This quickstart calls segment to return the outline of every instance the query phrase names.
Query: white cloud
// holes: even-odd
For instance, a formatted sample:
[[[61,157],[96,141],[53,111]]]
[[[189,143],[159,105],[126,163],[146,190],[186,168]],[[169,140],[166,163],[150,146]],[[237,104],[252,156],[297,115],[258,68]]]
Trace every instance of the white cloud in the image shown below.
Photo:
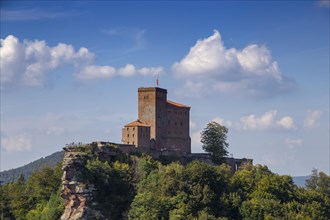
[[[292,149],[296,147],[301,146],[303,144],[303,140],[301,139],[296,139],[286,138],[285,141],[284,141],[287,146],[291,149]]]
[[[116,69],[110,66],[101,66],[89,65],[91,66],[87,66],[83,67],[81,71],[76,74],[76,77],[82,80],[99,79],[111,78],[112,77],[116,75]]]
[[[253,44],[246,47],[241,50],[234,48],[227,49],[221,39],[220,33],[215,29],[213,36],[197,41],[196,43],[182,60],[173,64],[172,69],[174,73],[177,77],[186,79],[188,82],[186,89],[193,87],[196,89],[192,84],[197,84],[200,91],[202,92],[208,88],[213,91],[228,92],[238,92],[241,94],[246,94],[256,96],[262,96],[271,95],[293,89],[294,83],[282,75],[277,62],[273,60],[270,50],[266,46]]]
[[[2,146],[5,151],[10,152],[15,152],[30,151],[31,149],[31,140],[24,134],[19,134],[21,135],[12,136],[3,138],[1,142],[2,142]]]
[[[251,114],[246,116],[242,116],[240,119],[240,127],[241,127],[245,130],[254,130],[261,129],[259,130],[275,128],[282,129],[284,129],[282,128],[289,130],[296,128],[293,118],[289,116],[282,117],[281,119],[277,120],[276,121],[277,110],[273,110],[271,111],[265,112],[263,115],[259,116],[259,117],[253,114]]]
[[[131,64],[127,64],[126,66],[121,68],[118,70],[118,74],[124,76],[131,76],[135,74],[136,74],[136,70],[135,66]]]
[[[46,42],[37,40],[31,41],[26,40],[20,43],[19,39],[12,35],[8,35],[5,39],[1,39],[0,57],[1,67],[1,74],[2,82],[6,85],[13,83],[15,83],[32,86],[37,86],[42,85],[48,72],[55,69],[64,64],[69,64],[80,65],[91,62],[95,55],[91,53],[85,48],[81,48],[76,52],[72,45],[60,43],[54,47],[47,46]]]
[[[53,47],[48,46],[46,42],[38,40],[33,41],[25,40],[21,42],[14,35],[8,35],[5,39],[1,39],[0,57],[1,71],[1,86],[5,87],[18,85],[35,86],[42,86],[50,73],[61,66],[66,65],[71,65],[74,67],[75,75],[78,79],[85,80],[111,78],[115,76],[134,76],[132,75],[153,76],[165,73],[162,67],[144,67],[137,69],[133,64],[128,64],[121,68],[117,69],[114,67],[107,65],[99,66],[94,64],[93,62],[95,55],[86,48],[82,47],[76,51],[72,45],[61,43]]]
[[[65,129],[61,127],[51,126],[53,127],[50,127],[48,128],[46,133],[49,135],[53,135],[58,136],[64,133]]]
[[[319,126],[319,121],[323,114],[324,113],[318,110],[308,110],[304,120],[304,127],[307,128],[315,128]]]
[[[277,120],[277,124],[281,127],[288,129],[292,129],[296,127],[295,126],[293,118],[289,116],[286,116],[284,117],[278,121]]]
[[[253,114],[246,116],[241,117],[240,120],[241,123],[244,130],[262,129],[269,128],[273,125],[274,118],[278,112],[275,110],[264,113],[262,116],[258,117]]]
[[[202,147],[201,138],[201,134],[202,130],[199,130],[195,132],[191,135],[191,139],[192,151],[195,152],[203,152],[202,148],[201,145]]]
[[[164,73],[164,71],[162,67],[144,67],[140,69],[139,68],[138,73],[144,76],[148,76],[149,75],[153,76],[157,76]]]
[[[86,80],[103,79],[111,78],[119,75],[127,77],[136,75],[149,76],[155,76],[160,75],[164,73],[164,71],[162,67],[144,67],[140,69],[136,69],[136,67],[135,66],[131,64],[127,64],[127,65],[121,68],[117,69],[113,67],[109,66],[101,66],[91,65],[83,67],[80,71],[76,73],[76,77],[82,80]]]

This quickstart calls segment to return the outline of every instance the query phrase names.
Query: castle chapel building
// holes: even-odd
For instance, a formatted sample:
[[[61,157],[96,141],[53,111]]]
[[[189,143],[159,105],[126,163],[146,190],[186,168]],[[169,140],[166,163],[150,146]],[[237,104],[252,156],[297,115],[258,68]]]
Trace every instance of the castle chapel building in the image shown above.
[[[142,87],[138,89],[138,120],[132,122],[124,126],[122,130],[122,142],[126,145],[133,145],[141,151],[146,152],[154,150],[159,151],[177,151],[175,152],[190,154],[191,152],[191,140],[189,134],[189,117],[190,107],[168,100],[167,99],[167,90],[159,87],[152,87],[146,88]]]

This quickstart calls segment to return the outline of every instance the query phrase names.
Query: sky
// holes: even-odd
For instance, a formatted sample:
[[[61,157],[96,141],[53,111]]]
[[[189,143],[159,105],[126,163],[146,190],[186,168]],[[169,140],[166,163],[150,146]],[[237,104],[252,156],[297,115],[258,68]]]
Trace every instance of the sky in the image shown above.
[[[137,119],[137,88],[142,87],[154,87],[159,77],[159,86],[168,90],[168,99],[190,106],[190,132],[193,152],[203,152],[200,141],[200,133],[210,121],[215,121],[228,128],[229,155],[238,158],[252,158],[254,163],[265,165],[274,173],[297,176],[310,174],[313,167],[330,175],[329,157],[329,1],[318,1],[114,1],[1,1],[1,170],[16,168],[60,150],[68,143],[76,142],[89,143],[96,140],[121,143],[121,130],[124,125]]]

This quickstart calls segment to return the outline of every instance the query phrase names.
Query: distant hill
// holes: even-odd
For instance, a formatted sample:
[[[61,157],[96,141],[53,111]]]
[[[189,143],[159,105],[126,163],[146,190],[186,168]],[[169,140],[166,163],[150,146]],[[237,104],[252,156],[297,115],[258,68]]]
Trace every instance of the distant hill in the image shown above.
[[[305,181],[311,177],[309,176],[294,176],[296,177],[292,177],[293,181],[297,186],[301,187],[305,187]]]
[[[64,151],[59,151],[43,158],[41,158],[21,167],[16,168],[1,172],[0,173],[0,178],[1,184],[5,184],[17,180],[22,173],[26,180],[34,171],[39,170],[44,166],[47,165],[51,167],[55,167],[58,163],[62,161],[64,156]]]

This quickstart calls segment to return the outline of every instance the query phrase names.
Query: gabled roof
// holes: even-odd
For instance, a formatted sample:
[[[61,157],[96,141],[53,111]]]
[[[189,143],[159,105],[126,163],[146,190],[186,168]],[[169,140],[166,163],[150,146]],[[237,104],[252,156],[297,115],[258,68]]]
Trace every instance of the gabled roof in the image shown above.
[[[185,108],[189,108],[191,107],[178,103],[177,103],[173,101],[167,100],[167,103],[173,105],[177,107]]]
[[[142,127],[151,127],[145,124],[139,120],[135,120],[137,121],[134,121],[130,123],[125,125],[125,127],[137,127],[135,126]]]

